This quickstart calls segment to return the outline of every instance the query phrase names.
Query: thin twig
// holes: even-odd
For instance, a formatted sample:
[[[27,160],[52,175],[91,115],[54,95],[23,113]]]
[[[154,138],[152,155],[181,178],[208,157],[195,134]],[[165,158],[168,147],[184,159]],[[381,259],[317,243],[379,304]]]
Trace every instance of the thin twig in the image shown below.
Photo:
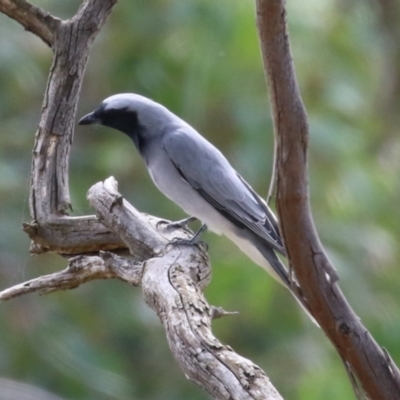
[[[61,271],[51,274],[42,276],[25,282],[6,289],[0,292],[0,302],[8,300],[23,295],[31,293],[48,294],[56,291],[73,289],[89,281],[97,279],[120,279],[129,283],[135,286],[140,286],[143,266],[140,262],[124,258],[108,252],[100,252],[99,256],[78,256],[70,259],[68,267]]]
[[[77,287],[81,284],[94,279],[109,278],[116,277],[105,266],[101,258],[92,256],[94,257],[86,257],[84,263],[82,264],[72,262],[69,267],[61,271],[51,274],[42,276],[11,287],[0,292],[0,301],[5,301],[26,294],[37,292],[40,294],[47,294],[55,291],[72,289]],[[76,261],[79,261],[78,258],[83,260],[83,257],[76,257]]]

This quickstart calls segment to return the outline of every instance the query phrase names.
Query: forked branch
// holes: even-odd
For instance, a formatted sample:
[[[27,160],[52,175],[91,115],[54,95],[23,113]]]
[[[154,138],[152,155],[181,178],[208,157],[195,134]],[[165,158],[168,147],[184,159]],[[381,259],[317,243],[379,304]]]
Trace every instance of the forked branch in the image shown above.
[[[32,280],[0,292],[0,301],[35,291],[45,294],[58,290],[71,289],[93,279],[117,278],[136,286],[141,286],[146,303],[157,313],[165,329],[167,339],[173,355],[187,377],[197,383],[216,399],[237,400],[283,400],[261,369],[250,361],[240,356],[229,347],[221,343],[213,334],[211,328],[212,319],[228,314],[222,310],[210,306],[202,294],[211,277],[211,271],[207,256],[203,249],[193,246],[172,246],[167,244],[173,237],[188,238],[188,233],[182,230],[171,230],[163,224],[157,229],[159,219],[139,213],[133,206],[126,202],[118,192],[116,182],[112,177],[104,182],[95,185],[89,190],[88,198],[103,223],[119,235],[133,254],[144,262],[123,258],[107,252],[102,252],[97,256],[81,256],[72,258],[66,270]]]

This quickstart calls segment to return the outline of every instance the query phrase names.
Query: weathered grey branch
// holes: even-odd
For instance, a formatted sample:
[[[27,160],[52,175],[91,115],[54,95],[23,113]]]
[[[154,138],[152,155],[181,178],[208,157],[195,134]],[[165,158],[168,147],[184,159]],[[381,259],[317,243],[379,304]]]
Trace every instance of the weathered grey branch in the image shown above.
[[[52,274],[46,275],[27,281],[4,290],[0,294],[0,301],[5,301],[26,294],[37,292],[44,294],[50,293],[54,291],[72,289],[77,287],[81,284],[94,279],[115,277],[108,269],[100,257],[94,256],[92,257],[77,257],[73,259],[67,269]]]
[[[48,45],[51,47],[53,46],[55,34],[61,22],[61,20],[53,16],[37,6],[31,4],[25,0],[0,0],[0,11],[21,24],[26,30],[30,31],[43,40]]]
[[[30,223],[24,223],[22,228],[29,236],[32,241],[30,251],[33,254],[38,254],[49,251],[64,255],[70,255],[96,252],[102,250],[114,250],[126,248],[126,246],[118,236],[102,225],[94,215],[90,216],[76,217],[61,216],[57,218],[50,218],[42,222],[34,221]]]
[[[107,252],[101,252],[99,256],[82,256],[71,258],[69,266],[66,270],[29,281],[0,292],[0,301],[35,291],[42,293],[48,293],[58,290],[71,289],[92,279],[117,278],[142,288],[145,301],[158,315],[165,329],[168,342],[174,356],[188,378],[196,382],[216,399],[237,400],[281,400],[282,398],[261,369],[250,361],[240,356],[215,338],[211,330],[211,322],[213,318],[227,314],[222,310],[210,307],[203,295],[203,291],[211,278],[211,271],[207,256],[203,249],[193,246],[172,246],[167,244],[173,237],[188,238],[188,233],[182,230],[170,230],[162,225],[157,230],[157,218],[139,213],[136,209],[124,200],[118,192],[116,182],[112,177],[102,183],[95,184],[89,191],[88,198],[103,223],[119,234],[134,256],[145,261],[141,262],[126,259]]]
[[[280,219],[281,229],[290,264],[294,271],[312,314],[330,339],[345,362],[358,379],[369,398],[376,400],[400,399],[400,371],[375,341],[348,304],[338,285],[335,270],[326,255],[317,235],[310,210],[307,163],[308,137],[308,121],[299,91],[292,61],[286,24],[286,15],[284,0],[257,0],[257,19],[260,39],[272,107],[277,143],[276,169],[277,173],[277,206]]]
[[[36,134],[33,153],[30,207],[33,222],[25,227],[35,243],[33,250],[37,252],[51,250],[66,254],[78,254],[83,252],[113,249],[121,246],[121,241],[101,226],[93,216],[70,220],[65,211],[70,207],[68,180],[68,167],[70,147],[72,142],[78,97],[89,54],[90,47],[99,30],[106,20],[117,0],[85,0],[73,18],[61,22],[55,32],[53,45],[54,57],[43,102],[42,114]]]
[[[117,184],[114,178],[112,176],[104,182],[100,182],[93,186],[88,192],[87,198],[92,206],[96,209],[98,217],[107,227],[118,234],[130,250],[130,253],[140,260],[146,260],[164,251],[166,244],[174,237],[169,236],[164,238],[156,231],[156,227],[160,219],[150,216],[146,216],[137,211],[134,207],[124,200],[118,192]],[[118,207],[119,213],[114,212],[115,207]],[[110,209],[114,211],[110,217]],[[118,227],[118,231],[114,228]]]
[[[220,399],[281,399],[281,397],[260,368],[237,354],[230,348],[220,343],[211,332],[211,322],[214,314],[213,308],[209,306],[202,293],[211,278],[211,272],[205,252],[193,246],[165,246],[171,238],[176,237],[177,232],[157,231],[157,220],[150,221],[120,197],[114,178],[109,178],[104,184],[100,183],[89,189],[88,199],[97,212],[100,219],[104,224],[120,234],[134,256],[139,252],[143,252],[143,242],[147,252],[159,255],[144,262],[142,281],[143,296],[146,302],[158,315],[165,329],[168,342],[174,356],[188,378],[196,382],[215,398]]]
[[[73,218],[67,216],[65,211],[70,207],[68,183],[68,160],[72,138],[79,92],[88,57],[91,44],[110,13],[117,0],[86,0],[72,19],[65,21],[59,20],[40,8],[31,4],[25,0],[0,0],[0,11],[19,22],[28,29],[40,37],[51,46],[54,52],[54,57],[43,102],[42,115],[36,135],[33,154],[30,203],[32,222],[23,225],[23,229],[32,240],[31,253],[37,253],[52,251],[62,254],[76,254],[106,250],[113,250],[125,247],[120,239],[98,222],[94,216],[77,217]]]

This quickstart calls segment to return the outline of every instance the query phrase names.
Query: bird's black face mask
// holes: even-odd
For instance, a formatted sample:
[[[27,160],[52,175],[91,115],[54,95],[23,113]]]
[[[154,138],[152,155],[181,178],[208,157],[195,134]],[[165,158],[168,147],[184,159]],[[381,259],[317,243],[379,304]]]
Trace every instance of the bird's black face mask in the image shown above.
[[[134,111],[130,111],[126,109],[110,109],[110,110],[99,112],[100,113],[95,112],[96,116],[100,119],[102,125],[119,130],[131,137],[135,136],[140,133],[141,127],[139,123],[137,113]]]
[[[134,142],[139,151],[142,152],[142,146],[144,130],[143,126],[140,125],[138,118],[137,113],[126,108],[118,109],[111,109],[105,110],[103,104],[99,108],[92,113],[85,116],[79,121],[79,125],[99,124],[118,130],[128,135]]]

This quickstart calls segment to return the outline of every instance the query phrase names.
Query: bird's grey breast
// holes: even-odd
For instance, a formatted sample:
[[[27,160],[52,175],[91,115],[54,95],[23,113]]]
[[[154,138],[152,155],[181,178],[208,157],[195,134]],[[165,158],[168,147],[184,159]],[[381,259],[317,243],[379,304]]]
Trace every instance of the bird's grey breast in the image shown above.
[[[189,212],[187,208],[188,203],[193,200],[192,197],[197,194],[195,192],[187,182],[183,180],[173,163],[161,145],[161,143],[152,143],[151,147],[149,146],[146,159],[146,163],[151,177],[158,189],[165,195],[180,206],[186,211]]]

